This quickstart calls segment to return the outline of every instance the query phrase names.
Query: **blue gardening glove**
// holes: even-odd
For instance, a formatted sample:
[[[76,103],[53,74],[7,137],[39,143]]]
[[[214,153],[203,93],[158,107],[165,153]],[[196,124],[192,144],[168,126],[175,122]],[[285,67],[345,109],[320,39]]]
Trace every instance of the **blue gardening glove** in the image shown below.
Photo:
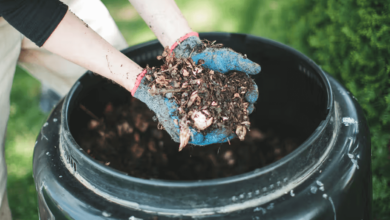
[[[231,71],[237,71],[244,72],[250,75],[254,75],[258,74],[261,70],[260,65],[251,61],[240,54],[228,48],[208,48],[199,53],[192,49],[195,48],[202,43],[198,36],[190,36],[183,41],[175,47],[173,51],[178,59],[180,57],[188,58],[190,55],[193,60],[196,64],[201,59],[205,61],[205,62],[202,66],[225,74]],[[254,109],[254,104],[258,98],[258,87],[254,82],[254,88],[252,91],[248,91],[246,95],[246,99],[250,104],[248,108],[248,112],[252,113]]]
[[[261,69],[259,65],[246,58],[230,49],[222,48],[207,48],[199,54],[191,49],[202,43],[198,37],[193,36],[186,39],[176,46],[174,50],[176,57],[183,57],[187,58],[191,54],[192,59],[197,63],[200,58],[206,62],[202,66],[222,73],[226,73],[233,70],[245,72],[252,75],[259,73]],[[150,88],[144,83],[146,70],[138,76],[135,88],[132,92],[133,96],[145,103],[151,110],[155,112],[159,121],[175,142],[180,142],[180,125],[175,123],[175,119],[179,122],[179,119],[175,113],[178,107],[174,99],[170,99],[173,95],[168,92],[164,98],[162,95],[156,95],[152,96],[148,91]],[[217,143],[223,143],[232,139],[237,136],[223,129],[217,129],[205,135],[190,127],[190,130],[192,134],[189,143],[196,145],[207,145]],[[253,103],[258,99],[258,90],[256,85],[254,85],[254,89],[246,93],[246,99],[250,104],[247,111],[251,114],[254,108]]]
[[[202,66],[222,73],[226,73],[230,71],[239,71],[244,72],[250,75],[257,75],[261,70],[261,66],[255,63],[229,48],[207,48],[200,53],[192,49],[202,44],[201,40],[195,36],[191,36],[176,46],[173,51],[177,58],[182,57],[186,58],[191,57],[196,64],[200,58],[206,62]]]
[[[135,85],[131,93],[134,97],[145,103],[156,115],[160,123],[169,134],[175,142],[181,142],[179,137],[180,131],[177,126],[174,122],[174,118],[172,116],[173,112],[177,110],[177,107],[173,108],[175,101],[173,100],[169,100],[161,95],[151,95],[149,92],[150,87],[145,82],[146,78],[144,77],[147,72],[147,68],[143,72],[138,75]]]
[[[173,51],[177,58],[182,57],[187,58],[190,56],[196,64],[201,59],[205,61],[205,62],[202,66],[225,74],[231,71],[240,71],[252,75],[258,74],[261,70],[260,65],[251,61],[240,54],[228,48],[207,48],[199,53],[196,51],[196,47],[203,43],[201,41],[198,36],[190,36],[175,47]],[[195,129],[190,128],[193,136],[191,138],[189,143],[196,145],[207,145],[217,143],[223,143],[237,136],[234,134],[226,135],[227,132],[223,129],[217,129],[205,135],[196,131]],[[250,104],[248,107],[249,114],[253,112],[254,108],[254,104],[258,98],[258,87],[254,82],[254,88],[252,91],[248,91],[245,97]],[[167,103],[170,109],[177,109],[177,105],[174,103]],[[170,114],[172,118],[175,118],[173,110]]]

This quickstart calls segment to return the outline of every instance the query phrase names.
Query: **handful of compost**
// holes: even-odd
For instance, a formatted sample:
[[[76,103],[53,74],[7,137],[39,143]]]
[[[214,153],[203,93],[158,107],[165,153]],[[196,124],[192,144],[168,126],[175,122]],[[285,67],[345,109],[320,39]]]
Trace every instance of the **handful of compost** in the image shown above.
[[[148,91],[152,95],[161,95],[173,100],[177,106],[176,117],[173,122],[180,127],[180,145],[179,150],[183,149],[187,144],[192,134],[190,127],[195,129],[205,135],[209,132],[215,129],[223,129],[227,138],[235,133],[240,140],[244,140],[247,130],[250,131],[250,124],[248,114],[249,103],[245,100],[245,96],[248,91],[253,90],[254,82],[249,76],[242,72],[231,71],[228,75],[202,67],[204,60],[200,59],[197,64],[190,58],[177,58],[166,48],[161,56],[156,58],[165,62],[160,68],[152,68],[147,67],[146,82],[150,88]]]
[[[139,77],[141,79],[139,87],[133,95],[148,105],[150,109],[154,111],[159,121],[159,127],[166,130],[176,142],[180,142],[179,152],[189,143],[196,145],[204,145],[227,142],[237,136],[243,141],[246,133],[250,129],[249,114],[254,110],[253,103],[257,100],[258,94],[257,86],[248,74],[257,74],[260,70],[260,66],[241,55],[214,42],[205,41],[201,42],[199,38],[189,37],[173,50],[166,47],[161,56],[156,57],[165,63],[160,67],[147,67]]]

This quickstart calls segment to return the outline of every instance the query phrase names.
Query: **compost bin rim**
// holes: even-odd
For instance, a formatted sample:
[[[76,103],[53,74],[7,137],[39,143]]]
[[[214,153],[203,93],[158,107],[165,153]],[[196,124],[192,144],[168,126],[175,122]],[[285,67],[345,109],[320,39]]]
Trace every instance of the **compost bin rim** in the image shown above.
[[[334,107],[333,102],[333,94],[330,83],[323,70],[310,59],[300,52],[288,46],[272,40],[247,34],[208,32],[210,33],[200,33],[201,37],[212,35],[215,35],[229,37],[236,35],[244,35],[248,41],[248,39],[253,38],[287,51],[300,58],[313,68],[322,81],[325,87],[327,95],[326,117],[318,126],[316,130],[295,150],[279,160],[265,166],[252,171],[233,176],[208,180],[199,180],[185,181],[181,180],[177,181],[157,179],[143,179],[127,175],[122,172],[110,167],[100,164],[83,151],[79,150],[80,147],[71,134],[69,126],[68,117],[69,110],[69,106],[71,99],[75,93],[79,93],[78,89],[83,86],[81,84],[78,80],[71,89],[65,98],[61,116],[62,120],[61,126],[63,130],[62,134],[66,140],[70,142],[68,146],[74,149],[71,152],[84,155],[86,156],[82,158],[87,162],[96,166],[103,172],[128,181],[151,186],[166,187],[179,187],[184,188],[206,186],[212,186],[233,183],[255,178],[264,174],[281,166],[294,158],[311,145],[323,132],[331,117],[331,111]],[[127,48],[121,51],[125,54],[147,46],[156,44],[159,40],[153,40]],[[89,71],[80,78],[81,80]]]

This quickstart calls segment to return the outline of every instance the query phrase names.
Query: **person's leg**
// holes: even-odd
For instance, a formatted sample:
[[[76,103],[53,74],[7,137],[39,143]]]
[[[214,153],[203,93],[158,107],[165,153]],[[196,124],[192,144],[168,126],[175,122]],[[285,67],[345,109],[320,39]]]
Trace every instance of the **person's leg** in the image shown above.
[[[22,35],[11,26],[2,18],[0,16],[0,87],[0,219],[11,219],[11,214],[9,209],[8,202],[6,194],[7,172],[4,153],[4,148],[6,129],[8,119],[10,110],[10,95],[13,78],[17,62],[21,47]]]
[[[0,219],[3,220],[12,220],[11,212],[9,207],[7,195],[5,192],[4,194],[1,205],[0,210]]]
[[[60,96],[64,96],[69,90],[74,83],[82,74],[86,72],[86,69],[72,63],[37,46],[29,40],[25,38],[22,43],[22,50],[19,59],[19,65],[25,69],[44,84],[48,85],[57,92]],[[116,48],[120,50],[126,48],[127,44],[126,42],[106,8],[100,0],[62,0],[65,4],[69,5],[70,10],[83,20],[85,23]]]

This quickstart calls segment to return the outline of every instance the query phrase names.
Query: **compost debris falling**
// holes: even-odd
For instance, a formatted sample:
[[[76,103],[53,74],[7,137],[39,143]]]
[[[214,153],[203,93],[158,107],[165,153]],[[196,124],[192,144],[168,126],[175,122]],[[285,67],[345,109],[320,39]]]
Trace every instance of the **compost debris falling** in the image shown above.
[[[170,99],[174,99],[178,107],[176,113],[179,119],[174,121],[180,128],[180,141],[179,152],[187,145],[189,140],[192,135],[190,126],[205,135],[215,129],[221,129],[225,134],[227,138],[235,132],[240,140],[244,140],[246,133],[250,130],[250,125],[247,108],[249,104],[245,99],[245,94],[253,88],[253,81],[248,75],[242,72],[234,71],[225,74],[202,67],[205,61],[200,59],[197,64],[190,58],[176,58],[174,54],[166,47],[161,56],[157,56],[157,60],[161,60],[165,63],[159,68],[147,66],[147,71],[145,84],[150,85],[149,93],[152,95],[160,95],[165,96]],[[221,44],[216,44],[205,41],[201,45],[193,49],[199,52],[208,47],[221,47]]]

